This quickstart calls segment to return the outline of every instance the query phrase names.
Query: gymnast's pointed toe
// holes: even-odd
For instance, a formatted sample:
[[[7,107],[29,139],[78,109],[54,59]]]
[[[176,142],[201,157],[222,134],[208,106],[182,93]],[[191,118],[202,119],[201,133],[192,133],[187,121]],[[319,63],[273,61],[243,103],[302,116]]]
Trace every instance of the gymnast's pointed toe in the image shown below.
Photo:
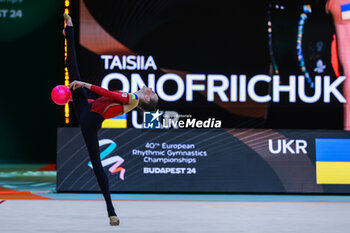
[[[110,225],[113,226],[118,226],[120,223],[120,221],[118,217],[116,216],[111,216],[109,217],[110,219]]]

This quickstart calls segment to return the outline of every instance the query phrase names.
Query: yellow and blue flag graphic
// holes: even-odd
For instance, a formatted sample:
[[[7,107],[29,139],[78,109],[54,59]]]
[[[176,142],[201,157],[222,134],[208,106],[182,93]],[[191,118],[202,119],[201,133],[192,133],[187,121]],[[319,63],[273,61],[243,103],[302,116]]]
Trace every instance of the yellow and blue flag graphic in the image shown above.
[[[102,124],[102,128],[127,128],[127,117],[125,112],[124,114],[117,116],[116,117],[104,120]]]
[[[316,158],[316,170],[317,184],[350,184],[350,139],[337,139],[315,138]]]

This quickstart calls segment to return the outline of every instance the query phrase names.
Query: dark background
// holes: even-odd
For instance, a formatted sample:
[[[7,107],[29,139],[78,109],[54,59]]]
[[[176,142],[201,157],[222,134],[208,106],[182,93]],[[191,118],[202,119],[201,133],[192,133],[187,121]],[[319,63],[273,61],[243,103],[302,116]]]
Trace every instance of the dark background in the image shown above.
[[[23,20],[15,21],[8,19],[0,19],[0,30],[5,34],[0,37],[1,55],[1,86],[0,97],[1,101],[0,128],[0,163],[15,162],[51,163],[56,161],[56,152],[57,126],[64,126],[64,107],[56,105],[52,102],[50,96],[52,88],[56,85],[63,84],[64,78],[64,56],[63,51],[64,39],[61,33],[63,25],[63,14],[64,1],[59,0],[47,1],[31,0],[33,1],[24,1],[23,12]]]

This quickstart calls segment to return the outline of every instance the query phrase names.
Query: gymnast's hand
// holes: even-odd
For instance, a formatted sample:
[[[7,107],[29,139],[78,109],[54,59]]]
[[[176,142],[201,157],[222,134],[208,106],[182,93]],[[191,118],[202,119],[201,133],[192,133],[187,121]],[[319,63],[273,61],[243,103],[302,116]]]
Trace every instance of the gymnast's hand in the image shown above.
[[[74,81],[68,85],[68,88],[71,89],[76,90],[77,88],[84,87],[89,89],[91,88],[91,84],[86,83],[81,81],[76,81],[76,80]]]

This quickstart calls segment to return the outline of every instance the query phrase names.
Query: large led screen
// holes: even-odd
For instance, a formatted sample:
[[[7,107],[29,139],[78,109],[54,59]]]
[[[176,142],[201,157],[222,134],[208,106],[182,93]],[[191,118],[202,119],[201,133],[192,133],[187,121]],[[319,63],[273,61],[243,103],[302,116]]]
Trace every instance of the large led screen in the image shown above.
[[[158,109],[165,111],[174,111],[200,119],[214,118],[222,121],[222,127],[235,128],[281,128],[304,129],[349,129],[350,108],[348,108],[349,90],[349,81],[345,78],[349,71],[349,36],[350,1],[315,1],[253,1],[163,0],[147,0],[143,1],[129,0],[80,0],[79,33],[79,61],[81,73],[84,80],[111,90],[119,90],[133,92],[146,85],[154,89],[160,98]],[[135,110],[127,116],[127,126],[137,128],[142,121],[142,114]],[[92,98],[97,97],[94,93],[90,93]]]

